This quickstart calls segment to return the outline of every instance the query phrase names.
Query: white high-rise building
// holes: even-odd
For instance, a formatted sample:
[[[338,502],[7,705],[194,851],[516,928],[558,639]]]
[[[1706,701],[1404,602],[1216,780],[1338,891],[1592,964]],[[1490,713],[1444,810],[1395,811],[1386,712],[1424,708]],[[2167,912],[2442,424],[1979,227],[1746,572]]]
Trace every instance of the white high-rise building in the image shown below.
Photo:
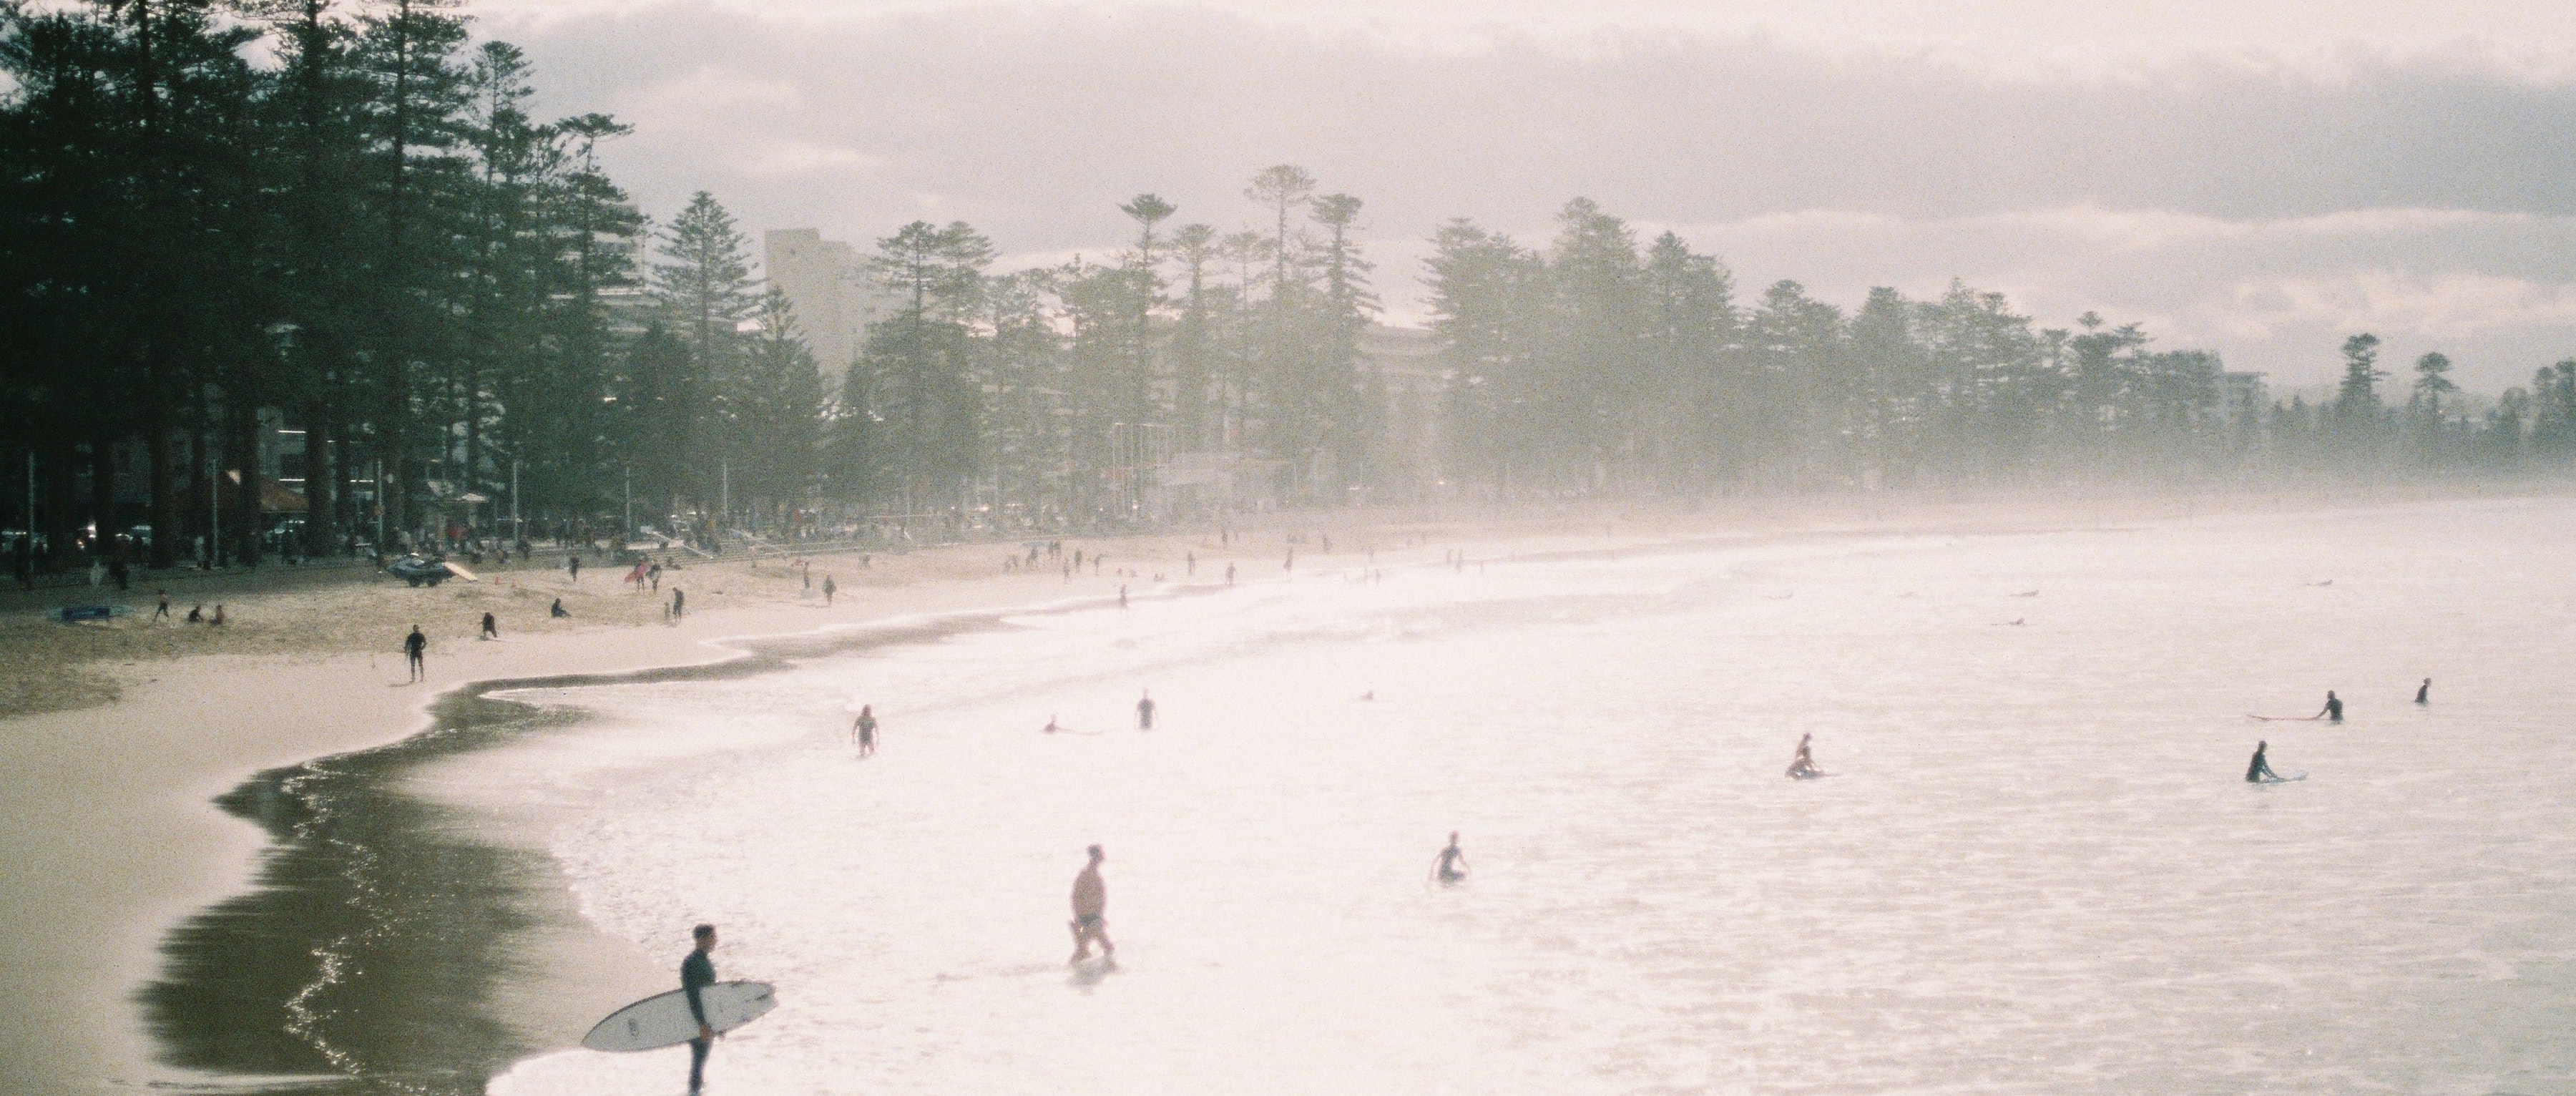
[[[864,342],[866,325],[885,317],[885,297],[864,274],[857,249],[847,243],[824,239],[817,228],[770,230],[764,236],[766,278],[788,297],[808,346],[827,379],[836,382],[844,376]]]

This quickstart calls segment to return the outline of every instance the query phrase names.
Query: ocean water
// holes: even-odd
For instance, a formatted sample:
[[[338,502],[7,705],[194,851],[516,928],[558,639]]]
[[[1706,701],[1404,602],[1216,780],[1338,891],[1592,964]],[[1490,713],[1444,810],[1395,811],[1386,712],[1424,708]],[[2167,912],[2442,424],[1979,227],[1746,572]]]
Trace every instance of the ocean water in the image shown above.
[[[1845,537],[1349,575],[1327,574],[1028,618],[741,678],[523,692],[512,699],[593,713],[574,726],[443,759],[411,778],[435,802],[530,816],[590,921],[676,967],[695,921],[720,925],[719,973],[776,982],[782,1006],[715,1049],[711,1094],[966,1093],[2549,1093],[2576,1090],[2576,741],[2568,678],[2576,642],[2576,504],[2540,499],[2007,535]],[[501,1096],[629,1096],[682,1090],[686,1050],[618,1056],[573,1049],[522,1058],[491,1084]],[[1068,968],[1067,887],[1089,843],[1104,844],[1116,970]],[[1449,830],[1459,831],[1474,876],[1455,888],[1425,878]],[[882,752],[859,760],[844,735],[860,702],[882,718]],[[2257,738],[2294,783],[2255,788],[2241,778]],[[2331,688],[2350,705],[2344,725],[2247,719],[2313,713]],[[1805,732],[1830,780],[1781,777]],[[1150,687],[1159,726],[1137,731],[1131,706]]]

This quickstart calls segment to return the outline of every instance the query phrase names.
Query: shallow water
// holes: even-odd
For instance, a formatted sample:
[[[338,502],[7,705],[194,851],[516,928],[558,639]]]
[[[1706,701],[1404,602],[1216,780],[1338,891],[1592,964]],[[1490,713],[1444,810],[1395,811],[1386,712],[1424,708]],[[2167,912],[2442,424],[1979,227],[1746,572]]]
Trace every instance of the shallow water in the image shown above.
[[[722,925],[721,975],[775,981],[783,1006],[716,1049],[710,1093],[2561,1092],[2576,1084],[2576,791],[2564,676],[2576,626],[2576,505],[2483,502],[2018,536],[1875,538],[1388,573],[1380,584],[1331,575],[1050,617],[741,678],[522,693],[516,699],[591,709],[591,720],[427,766],[415,787],[441,803],[533,814],[591,920],[676,965],[696,920]],[[575,1050],[528,1057],[492,1084],[502,1096],[678,1092],[686,1051],[612,1057]],[[1115,972],[1068,971],[1065,892],[1089,842],[1106,845]],[[1462,830],[1472,882],[1436,888],[1425,873],[1448,830]],[[857,760],[842,735],[861,701],[884,720],[882,753]],[[2308,715],[2331,687],[2351,704],[2347,724],[2255,723],[2246,714]],[[2257,737],[2300,783],[2250,788],[2240,777]],[[1793,783],[1779,774],[1803,731],[1833,779]],[[1146,686],[1162,706],[1157,730],[1134,731],[1131,704]],[[2407,703],[2420,677],[2435,677],[2432,706]]]

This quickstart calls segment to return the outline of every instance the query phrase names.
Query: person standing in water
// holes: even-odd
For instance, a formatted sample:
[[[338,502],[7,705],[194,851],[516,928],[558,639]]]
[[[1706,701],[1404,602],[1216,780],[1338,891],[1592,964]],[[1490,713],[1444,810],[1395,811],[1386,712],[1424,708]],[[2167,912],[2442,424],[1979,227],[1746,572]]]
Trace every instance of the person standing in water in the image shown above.
[[[709,1023],[703,1007],[702,990],[716,982],[716,976],[709,954],[718,941],[714,925],[701,923],[693,929],[694,949],[683,961],[680,968],[681,985],[689,1011],[698,1024],[698,1036],[689,1041],[691,1056],[688,1093],[695,1094],[702,1090],[704,1067],[716,1034]]]
[[[878,723],[872,712],[872,705],[863,705],[862,710],[858,715],[853,727],[853,733],[860,757],[872,756],[876,749],[876,734]]]
[[[403,643],[410,674],[410,681],[417,682],[425,679],[425,650],[428,642],[419,625],[415,625]]]
[[[2429,689],[2432,679],[2428,677],[2423,680],[2414,698],[2414,703],[2418,705],[2429,705]]]
[[[1114,945],[1105,934],[1105,884],[1098,869],[1106,857],[1101,846],[1096,844],[1088,847],[1088,864],[1076,875],[1071,894],[1073,919],[1070,925],[1077,948],[1069,964],[1079,964],[1090,956],[1090,941],[1096,940],[1101,944],[1104,959],[1114,960]]]
[[[1433,871],[1434,877],[1442,884],[1453,884],[1466,878],[1468,868],[1459,844],[1460,835],[1456,830],[1449,834],[1447,846],[1438,854]]]
[[[1149,689],[1140,699],[1136,707],[1140,730],[1152,730],[1157,704],[1151,699]]]
[[[2343,723],[2343,704],[2333,690],[2328,691],[2324,705],[2319,714],[2332,723]]]
[[[1811,751],[1812,733],[1802,734],[1791,764],[1786,771],[1786,776],[1797,779],[1804,779],[1825,776],[1816,766]]]
[[[2267,742],[2258,740],[2258,746],[2252,757],[2246,776],[2247,783],[2261,783],[2267,781],[2277,781],[2281,779],[2269,766],[2266,756]]]

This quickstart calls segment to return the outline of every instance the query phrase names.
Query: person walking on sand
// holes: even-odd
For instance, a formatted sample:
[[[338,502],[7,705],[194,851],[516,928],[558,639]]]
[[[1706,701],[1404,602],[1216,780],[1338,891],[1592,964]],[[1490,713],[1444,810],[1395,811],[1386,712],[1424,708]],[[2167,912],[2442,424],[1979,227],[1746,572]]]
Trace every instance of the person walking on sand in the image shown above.
[[[496,618],[494,614],[488,611],[482,614],[480,625],[480,640],[490,641],[498,639]]]
[[[576,554],[567,556],[567,563],[568,581],[577,584],[581,565],[579,556]]]
[[[684,591],[675,588],[674,595],[671,604],[670,613],[673,620],[679,620],[684,614],[685,595]]]
[[[2323,707],[2318,715],[2332,723],[2343,723],[2343,703],[2336,695],[2334,691],[2329,690]]]
[[[1459,844],[1460,834],[1454,830],[1449,836],[1447,845],[1438,855],[1432,873],[1441,884],[1453,884],[1465,879],[1468,869]]]
[[[157,591],[158,599],[158,606],[154,615],[155,619],[170,619],[170,601],[165,590]]]
[[[836,584],[833,577],[827,574],[823,580],[822,588],[827,607],[831,607],[836,591]]]
[[[1150,691],[1146,690],[1136,706],[1140,730],[1152,730],[1157,705],[1150,696]]]
[[[698,1035],[689,1041],[691,1056],[688,1092],[694,1095],[702,1091],[705,1065],[716,1033],[707,1019],[702,998],[702,991],[716,982],[716,975],[709,954],[718,941],[714,925],[701,923],[693,929],[694,950],[683,960],[680,969],[681,986],[689,1011],[698,1024]]]
[[[422,681],[425,677],[425,650],[428,642],[419,625],[415,624],[403,643],[411,681],[415,682]]]
[[[1128,594],[1128,588],[1126,584],[1121,584],[1119,588],[1118,597],[1118,606],[1123,609],[1128,608],[1129,601]]]
[[[1088,863],[1078,874],[1074,882],[1071,895],[1073,918],[1069,925],[1075,940],[1076,950],[1068,965],[1078,964],[1089,958],[1091,941],[1097,940],[1102,948],[1104,959],[1114,961],[1114,945],[1105,933],[1105,887],[1099,868],[1105,857],[1101,845],[1088,846]]]
[[[1226,585],[1230,587],[1235,585],[1236,577],[1236,565],[1230,561],[1226,567],[1225,576]]]
[[[853,727],[853,734],[859,756],[864,757],[872,755],[876,749],[876,732],[879,724],[872,712],[872,705],[863,705],[862,710],[858,715]]]
[[[2432,679],[2428,677],[2423,680],[2414,698],[2414,703],[2418,705],[2429,705],[2429,689]]]

